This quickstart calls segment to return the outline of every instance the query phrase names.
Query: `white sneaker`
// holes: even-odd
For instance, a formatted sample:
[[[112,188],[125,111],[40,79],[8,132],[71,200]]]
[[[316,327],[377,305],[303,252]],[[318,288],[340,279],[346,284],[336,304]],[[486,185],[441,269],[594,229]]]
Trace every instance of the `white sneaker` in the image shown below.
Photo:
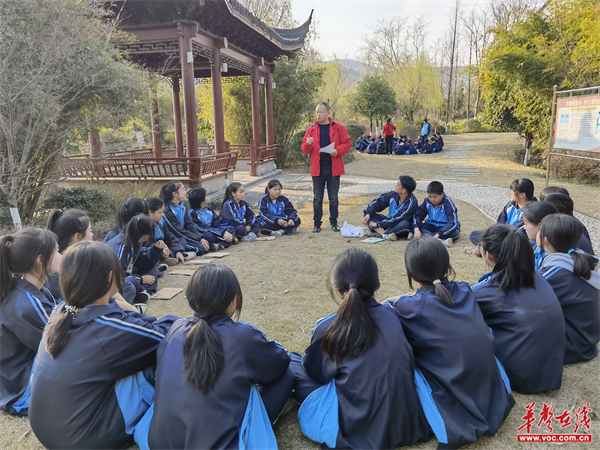
[[[159,263],[157,267],[160,272],[164,272],[168,269],[169,265],[165,263],[161,263],[160,265]]]
[[[280,237],[284,235],[284,230],[278,230],[276,231],[271,231],[270,234],[271,236]]]
[[[385,234],[381,237],[384,237],[382,238],[388,241],[396,241],[397,239],[396,234],[394,233],[388,233],[390,234]]]
[[[294,228],[291,232],[291,234],[298,234],[299,232],[299,227]]]
[[[137,308],[139,313],[144,315],[147,310],[147,305],[143,303],[137,303],[132,305]]]
[[[253,232],[249,232],[247,236],[244,236],[240,238],[240,242],[251,242],[255,240],[257,236]]]
[[[186,251],[188,252],[183,252],[184,258],[186,261],[189,260],[194,259],[192,258],[196,257],[196,253],[192,251]]]
[[[177,265],[178,261],[176,258],[175,258],[170,257],[163,260],[164,264],[165,264],[168,266],[172,266]]]
[[[408,237],[407,235],[407,240],[409,240],[409,241],[413,239],[414,235],[412,232],[409,232]]]
[[[380,237],[380,235],[376,232],[372,230],[369,229],[368,233],[368,237]]]
[[[452,248],[453,246],[453,240],[450,238],[444,240],[440,239],[440,240],[444,245],[444,246],[448,248]]]

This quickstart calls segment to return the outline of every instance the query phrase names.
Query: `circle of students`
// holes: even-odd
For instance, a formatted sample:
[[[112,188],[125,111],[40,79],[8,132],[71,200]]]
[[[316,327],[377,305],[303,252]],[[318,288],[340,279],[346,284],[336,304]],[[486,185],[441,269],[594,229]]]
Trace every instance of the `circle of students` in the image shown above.
[[[407,135],[394,136],[396,128],[389,117],[385,126],[383,127],[382,132],[378,137],[369,135],[365,131],[358,137],[355,143],[355,148],[359,153],[374,154],[388,154],[405,155],[437,153],[443,151],[444,142],[440,132],[433,133],[431,137],[428,136],[430,132],[430,125],[425,118],[419,138],[415,143]]]
[[[563,188],[545,188],[538,202],[533,196],[533,182],[524,178],[511,184],[511,198],[493,227],[471,235],[477,253],[492,270],[474,285],[455,280],[447,247],[461,233],[456,208],[439,182],[432,182],[420,207],[413,193],[417,185],[411,177],[401,176],[394,191],[379,196],[365,208],[364,221],[372,234],[411,238],[403,255],[409,285],[417,291],[378,303],[374,296],[380,285],[377,262],[369,252],[353,247],[336,256],[326,282],[332,297],[342,299],[337,312],[318,321],[304,354],[289,352],[249,324],[237,321],[243,308],[243,294],[236,276],[226,265],[205,265],[194,272],[185,292],[194,316],[183,319],[170,315],[159,319],[142,314],[143,306],[165,266],[264,235],[297,234],[300,221],[292,204],[281,193],[281,183],[271,179],[261,200],[258,218],[244,200],[244,186],[231,183],[217,216],[204,189],[187,190],[175,180],[161,188],[160,198],[132,198],[118,208],[116,224],[104,243],[93,242],[90,220],[81,210],[53,211],[46,230],[28,228],[0,239],[0,408],[11,415],[28,416],[35,435],[46,448],[124,448],[134,440],[141,449],[227,448],[266,449],[278,447],[271,425],[295,403],[301,404],[298,416],[303,435],[330,448],[392,448],[437,438],[440,448],[456,448],[496,432],[514,404],[511,390],[527,395],[560,388],[564,364],[594,359],[600,337],[600,274],[583,226],[573,215],[573,202]],[[187,211],[182,202],[187,195],[191,208]]]

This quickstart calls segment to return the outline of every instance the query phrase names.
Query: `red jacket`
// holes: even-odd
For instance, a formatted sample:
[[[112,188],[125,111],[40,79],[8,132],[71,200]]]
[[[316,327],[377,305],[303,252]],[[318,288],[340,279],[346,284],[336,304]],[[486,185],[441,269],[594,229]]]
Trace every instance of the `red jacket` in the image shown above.
[[[334,143],[334,147],[337,152],[337,156],[332,157],[332,175],[335,176],[345,175],[343,156],[350,150],[352,144],[347,131],[343,125],[329,118],[330,126],[329,130],[330,142]],[[311,176],[320,176],[320,129],[318,121],[315,121],[307,130],[303,139],[301,149],[303,153],[311,155]],[[311,146],[306,143],[308,137],[313,137],[313,142]]]
[[[393,136],[396,129],[396,126],[390,123],[391,124],[386,124],[383,128],[383,134],[386,136]]]

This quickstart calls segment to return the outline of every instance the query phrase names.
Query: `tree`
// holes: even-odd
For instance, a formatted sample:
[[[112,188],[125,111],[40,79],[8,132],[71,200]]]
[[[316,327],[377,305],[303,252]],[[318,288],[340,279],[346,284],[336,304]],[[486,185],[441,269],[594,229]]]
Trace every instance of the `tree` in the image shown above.
[[[96,125],[106,118],[120,114],[142,89],[136,69],[121,58],[117,49],[107,41],[113,24],[104,17],[104,12],[88,3],[74,0],[0,0],[0,91],[0,163],[2,168],[0,179],[1,203],[17,209],[24,218],[29,217],[35,209],[40,192],[60,157],[91,125]],[[112,39],[119,38],[118,34],[112,33]]]
[[[452,86],[454,79],[454,67],[457,65],[455,61],[457,59],[460,33],[459,32],[460,23],[459,19],[460,7],[460,0],[456,0],[455,4],[450,17],[450,29],[447,36],[446,46],[448,50],[449,62],[448,93],[447,98],[446,124],[449,119],[449,114],[451,107],[454,112],[456,107],[451,106],[451,100]]]
[[[352,104],[355,111],[370,120],[370,129],[373,133],[373,118],[382,119],[387,116],[392,115],[397,111],[398,105],[396,101],[394,92],[387,81],[383,77],[367,75],[363,79],[358,85],[355,93],[352,99]]]

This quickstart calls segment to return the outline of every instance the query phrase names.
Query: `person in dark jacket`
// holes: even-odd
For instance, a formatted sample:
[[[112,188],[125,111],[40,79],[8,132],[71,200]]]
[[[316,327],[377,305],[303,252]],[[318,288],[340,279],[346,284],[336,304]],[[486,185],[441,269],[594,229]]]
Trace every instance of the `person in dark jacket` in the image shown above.
[[[464,282],[449,281],[448,276],[453,273],[448,252],[439,240],[428,238],[411,241],[405,248],[405,265],[410,287],[416,280],[418,288],[415,293],[388,299],[385,303],[400,319],[401,325],[415,356],[416,367],[415,380],[417,392],[430,426],[441,444],[440,448],[453,448],[477,441],[482,436],[495,434],[515,403],[506,374],[494,356],[494,338],[484,319],[469,285]]]
[[[29,411],[30,395],[30,380],[43,330],[58,301],[45,293],[44,284],[49,276],[59,271],[61,259],[55,233],[47,230],[28,228],[11,235],[4,235],[0,241],[0,409],[12,415],[27,416]]]
[[[361,249],[354,248],[347,250],[336,257],[330,273],[330,293],[333,298],[342,297],[338,312],[318,321],[304,355],[291,354],[292,366],[297,375],[294,397],[301,405],[298,415],[302,432],[305,436],[330,448],[376,449],[401,447],[428,440],[431,435],[415,389],[414,380],[415,365],[412,353],[397,317],[375,300],[374,295],[380,285],[377,265],[372,255]]]
[[[549,194],[547,194],[546,201],[554,205],[557,209],[559,213],[566,214],[573,217],[574,209],[574,203],[569,195],[558,192]],[[583,230],[582,236],[577,246],[580,249],[591,255],[595,255],[591,242],[591,239],[587,228],[582,224]]]
[[[422,203],[417,210],[413,218],[413,232],[416,239],[421,238],[423,234],[432,235],[434,238],[442,240],[445,246],[452,247],[453,240],[459,239],[460,231],[460,223],[457,216],[457,209],[452,200],[447,197],[444,192],[442,182],[434,181],[428,184],[427,191],[428,196]],[[409,239],[413,237],[409,235]]]
[[[367,153],[370,154],[375,154],[377,149],[377,139],[374,137],[372,137],[370,141],[371,141],[367,149]]]
[[[364,152],[367,148],[370,143],[369,138],[370,137],[365,137],[366,133],[362,132],[360,136],[357,139],[355,145],[355,149],[360,153]]]
[[[523,394],[530,394],[559,389],[561,385],[565,347],[564,330],[564,320],[560,304],[550,284],[539,274],[535,272],[533,251],[526,235],[515,228],[504,224],[495,224],[485,232],[480,243],[483,260],[494,270],[480,278],[479,282],[471,287],[487,324],[492,330],[494,337],[494,353],[505,369],[512,389]]]
[[[222,218],[215,213],[210,205],[210,198],[207,192],[204,188],[193,188],[188,193],[188,198],[190,205],[188,213],[193,223],[203,234],[210,244],[212,252],[228,248],[233,244],[238,244],[235,227],[231,226]]]
[[[282,186],[278,179],[271,179],[265,189],[265,193],[259,201],[259,218],[263,225],[261,232],[275,236],[280,236],[298,233],[301,221],[296,210],[291,202],[285,196],[281,195]]]
[[[195,256],[195,252],[185,252],[187,244],[184,238],[176,238],[165,224],[164,213],[164,202],[159,197],[150,197],[147,201],[149,210],[148,215],[153,221],[155,225],[153,239],[147,242],[148,246],[152,247],[159,241],[163,241],[166,246],[162,261],[169,265],[173,265],[179,263],[183,263]]]
[[[133,197],[128,199],[125,203],[120,204],[117,209],[116,214],[115,224],[111,230],[106,235],[103,240],[105,244],[119,234],[123,232],[126,226],[133,217],[141,214],[148,215],[148,205],[145,199],[137,197]]]
[[[236,236],[240,242],[250,242],[254,241],[260,232],[261,224],[251,207],[245,202],[245,188],[240,182],[233,182],[227,188],[221,206],[220,217],[229,225],[234,227]]]

